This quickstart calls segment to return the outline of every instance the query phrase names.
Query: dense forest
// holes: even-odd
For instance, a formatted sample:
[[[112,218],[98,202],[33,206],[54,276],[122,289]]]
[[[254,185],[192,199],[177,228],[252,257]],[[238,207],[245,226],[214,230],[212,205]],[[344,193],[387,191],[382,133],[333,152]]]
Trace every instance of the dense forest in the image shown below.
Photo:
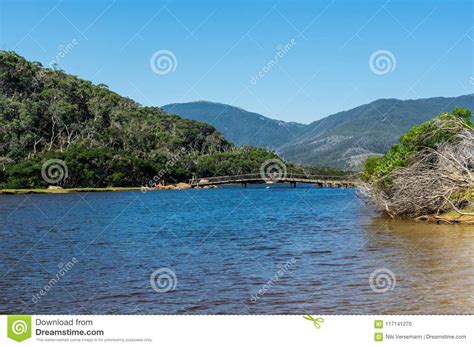
[[[212,165],[212,158],[222,152],[232,152],[252,171],[257,163],[276,155],[261,149],[236,149],[210,125],[166,114],[158,107],[144,107],[111,91],[104,85],[96,85],[60,71],[43,68],[40,63],[31,63],[13,52],[1,52],[0,57],[0,149],[1,177],[4,188],[21,188],[44,187],[49,184],[42,179],[41,170],[44,161],[55,159],[62,160],[67,166],[68,176],[60,185],[79,187],[137,186],[155,176],[157,172],[164,172],[160,180],[171,182],[180,181],[202,172],[213,173],[213,169],[205,166]]]
[[[159,173],[159,182],[174,183],[190,179],[193,175],[202,176],[258,172],[261,165],[267,159],[278,158],[276,154],[261,148],[245,147],[236,147],[228,141],[213,127],[205,123],[183,119],[174,115],[169,115],[157,107],[143,107],[134,101],[110,91],[105,84],[95,85],[59,70],[43,68],[40,63],[30,62],[14,52],[0,51],[0,188],[44,188],[51,183],[44,179],[45,163],[52,162],[51,174],[60,167],[62,177],[53,183],[66,187],[140,186],[149,181]],[[327,169],[323,172],[339,173]]]

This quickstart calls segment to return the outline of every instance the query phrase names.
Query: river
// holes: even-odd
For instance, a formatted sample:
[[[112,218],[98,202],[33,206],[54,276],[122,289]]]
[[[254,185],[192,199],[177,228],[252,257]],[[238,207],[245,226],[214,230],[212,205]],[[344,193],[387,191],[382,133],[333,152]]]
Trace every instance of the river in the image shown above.
[[[31,195],[0,195],[0,313],[59,314],[286,314],[474,314],[474,227],[465,225],[440,225],[388,219],[380,216],[358,199],[353,189],[316,188],[300,185],[296,188],[276,184],[269,188],[256,186],[198,190]]]

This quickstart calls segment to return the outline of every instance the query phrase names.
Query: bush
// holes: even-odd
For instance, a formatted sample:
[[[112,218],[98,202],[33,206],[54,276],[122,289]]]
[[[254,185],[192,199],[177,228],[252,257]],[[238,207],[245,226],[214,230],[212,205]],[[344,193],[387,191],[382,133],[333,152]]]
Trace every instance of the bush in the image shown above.
[[[400,138],[400,144],[393,145],[387,153],[382,157],[370,157],[366,160],[362,174],[362,178],[366,181],[385,187],[390,184],[389,177],[390,173],[399,168],[407,166],[415,154],[424,149],[435,149],[441,144],[451,140],[454,136],[460,132],[462,128],[472,126],[471,115],[471,111],[467,109],[456,108],[450,113],[444,113],[439,116],[412,128]]]
[[[445,113],[418,126],[415,126],[400,138],[400,144],[396,144],[382,157],[372,157],[367,159],[362,177],[367,183],[367,187],[372,199],[377,206],[392,216],[398,215],[414,217],[425,214],[434,214],[454,210],[460,213],[460,209],[464,209],[473,205],[472,194],[474,184],[472,171],[474,166],[474,132],[471,120],[471,114],[470,110],[455,108],[452,113]]]

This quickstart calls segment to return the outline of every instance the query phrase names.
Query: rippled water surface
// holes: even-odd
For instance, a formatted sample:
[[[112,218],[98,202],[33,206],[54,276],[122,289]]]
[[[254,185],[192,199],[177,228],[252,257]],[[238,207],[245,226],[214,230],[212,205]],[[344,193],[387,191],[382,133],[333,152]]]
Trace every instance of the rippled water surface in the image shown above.
[[[354,190],[276,187],[266,188],[261,186],[244,189],[233,187],[210,190],[90,193],[85,194],[0,196],[0,313],[10,313],[129,314],[203,314],[224,313],[247,314],[268,313],[371,314],[474,314],[474,283],[474,228],[470,226],[446,226],[403,221],[394,221],[379,217],[356,198]],[[149,283],[152,272],[162,268],[173,270],[177,280],[170,284],[165,280],[153,283],[159,288],[175,288],[167,292],[156,292]],[[78,261],[66,268],[73,257]]]

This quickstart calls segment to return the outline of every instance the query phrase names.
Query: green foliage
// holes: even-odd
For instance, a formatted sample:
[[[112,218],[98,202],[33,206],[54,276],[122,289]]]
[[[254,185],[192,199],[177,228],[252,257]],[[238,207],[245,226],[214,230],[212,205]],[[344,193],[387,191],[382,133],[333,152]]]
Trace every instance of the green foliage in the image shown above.
[[[15,160],[19,160],[44,150],[64,150],[71,144],[86,144],[90,146],[103,146],[125,151],[140,158],[147,159],[169,154],[184,146],[191,146],[203,151],[230,148],[230,144],[212,127],[204,123],[190,121],[166,114],[158,107],[142,107],[130,99],[122,97],[101,85],[96,86],[89,82],[58,71],[46,69],[27,61],[13,52],[0,52],[0,155]]]
[[[382,165],[383,158],[379,156],[371,156],[366,159],[366,160],[364,164],[364,170],[361,175],[364,181],[365,180],[370,180],[370,178],[376,175],[376,172]]]
[[[59,183],[65,187],[85,187],[136,186],[141,184],[148,177],[152,176],[156,170],[152,162],[143,160],[133,157],[122,151],[120,152],[107,148],[84,148],[77,146],[69,146],[66,151],[62,152],[53,151],[49,152],[45,152],[31,158],[22,160],[12,165],[8,165],[6,171],[8,178],[7,182],[4,188],[46,188],[49,184],[42,179],[41,170],[45,162],[50,159],[59,159],[64,161],[67,167],[67,177]]]
[[[251,173],[258,173],[263,162],[269,159],[279,158],[278,156],[264,149],[251,147],[245,146],[247,147],[238,148],[232,151],[226,152],[215,152],[211,154],[202,156],[198,160],[196,166],[196,171],[198,175],[203,177],[210,176],[218,176],[233,175]]]
[[[364,170],[361,176],[364,180],[375,184],[376,187],[384,189],[388,188],[390,184],[389,174],[395,169],[409,165],[411,158],[418,152],[430,148],[435,149],[441,144],[452,140],[454,135],[458,133],[463,126],[472,126],[471,117],[471,111],[467,109],[456,108],[450,113],[444,113],[417,126],[414,126],[400,138],[400,144],[394,144],[383,157],[370,157],[365,161]],[[462,120],[461,125],[459,120]]]
[[[460,129],[458,124],[454,122],[457,119],[462,120],[465,125],[472,125],[471,120],[471,111],[467,109],[456,108],[450,113],[444,113],[433,119],[423,123],[421,125],[412,127],[408,132],[403,135],[400,139],[401,144],[411,150],[422,147],[436,148],[438,144],[443,143],[450,140],[454,135],[458,133]],[[439,127],[441,123],[443,127]]]
[[[6,170],[3,172],[6,177],[6,182],[0,188],[29,188],[36,187],[40,188],[47,187],[47,183],[43,180],[41,174],[41,170],[42,164],[40,158],[36,158],[27,160],[11,165],[6,166]]]
[[[292,164],[288,164],[287,167],[288,172],[297,174],[314,175],[318,175],[330,177],[341,177],[348,176],[353,174],[353,172],[339,169],[331,167],[305,166]]]
[[[452,115],[462,119],[466,124],[472,127],[473,126],[472,119],[472,114],[471,110],[464,108],[457,107],[452,111]]]
[[[157,177],[159,182],[174,183],[189,179],[193,174],[214,176],[220,174],[257,172],[263,161],[277,155],[260,148],[235,148],[213,127],[205,123],[183,119],[175,115],[168,115],[157,107],[143,107],[131,100],[110,91],[106,85],[96,85],[58,70],[45,69],[39,64],[30,62],[13,52],[0,52],[0,160],[0,188],[46,188],[49,184],[42,179],[41,168],[47,159],[60,159],[66,163],[69,177],[57,184],[66,187],[86,187],[139,186]]]

